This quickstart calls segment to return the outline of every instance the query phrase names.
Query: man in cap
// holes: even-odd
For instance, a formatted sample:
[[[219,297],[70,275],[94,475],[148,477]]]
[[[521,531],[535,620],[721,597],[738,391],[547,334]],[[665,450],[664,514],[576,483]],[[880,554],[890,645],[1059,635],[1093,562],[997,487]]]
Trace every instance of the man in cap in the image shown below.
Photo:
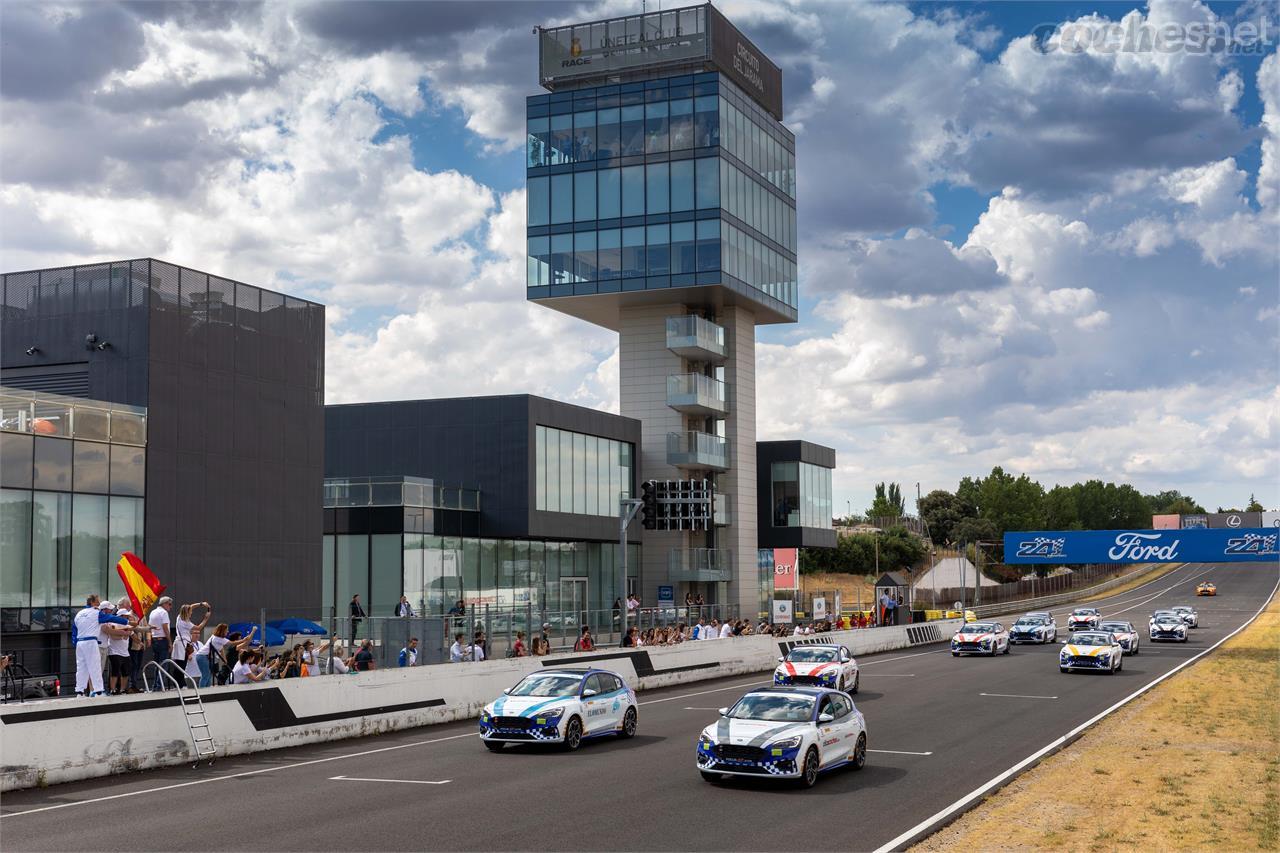
[[[127,620],[114,615],[114,610],[98,610],[99,596],[90,594],[86,598],[86,606],[75,615],[72,625],[72,637],[76,660],[76,695],[91,695],[103,694],[102,663],[98,648],[103,624],[119,625],[127,628]]]
[[[120,695],[126,691],[130,668],[130,655],[129,650],[132,628],[128,623],[128,617],[117,612],[117,606],[111,600],[104,600],[99,605],[99,611],[125,620],[126,624],[122,626],[112,623],[106,623],[101,626],[100,647],[105,650],[108,664],[108,673],[107,690],[112,695]]]

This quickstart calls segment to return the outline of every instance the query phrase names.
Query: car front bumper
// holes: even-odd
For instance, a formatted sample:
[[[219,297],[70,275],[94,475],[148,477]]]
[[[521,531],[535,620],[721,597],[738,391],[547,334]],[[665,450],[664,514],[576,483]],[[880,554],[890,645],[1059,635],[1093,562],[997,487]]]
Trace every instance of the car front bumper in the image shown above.
[[[797,778],[802,775],[801,764],[798,758],[800,747],[780,750],[754,749],[756,754],[749,755],[747,749],[731,750],[727,756],[716,744],[710,746],[699,744],[696,761],[699,770],[707,773],[773,778]]]
[[[558,743],[564,740],[561,725],[562,720],[558,719],[539,725],[534,718],[527,719],[528,724],[512,724],[511,718],[491,717],[487,720],[482,718],[479,725],[480,737],[486,741],[522,743]]]

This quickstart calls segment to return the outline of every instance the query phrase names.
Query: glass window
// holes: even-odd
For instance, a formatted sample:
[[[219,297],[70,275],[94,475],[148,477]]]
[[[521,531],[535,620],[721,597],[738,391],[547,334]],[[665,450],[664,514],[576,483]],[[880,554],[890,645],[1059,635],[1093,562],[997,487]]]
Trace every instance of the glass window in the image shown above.
[[[393,616],[402,590],[402,534],[395,534],[376,534],[371,536],[371,587],[369,599],[364,609],[372,616]]]
[[[551,146],[551,156],[550,165],[554,165],[573,162],[572,152],[573,148],[573,117],[569,114],[550,116]]]
[[[527,224],[531,227],[549,225],[549,177],[532,177],[527,179]]]
[[[573,433],[574,471],[572,513],[584,514],[586,510],[586,479],[587,475],[586,462],[586,435],[578,433]]]
[[[621,250],[620,241],[621,233],[619,229],[607,229],[598,232],[598,266],[600,279],[615,279],[619,277],[621,272]]]
[[[73,420],[73,437],[106,442],[110,437],[109,413],[105,410],[77,404],[74,411]]]
[[[719,175],[718,158],[701,158],[696,161],[695,199],[697,208],[702,209],[719,207],[719,190],[718,181]]]
[[[670,211],[686,211],[694,209],[695,191],[694,160],[681,160],[670,163]]]
[[[33,465],[33,436],[4,432],[0,432],[0,484],[7,487],[28,488],[32,487]],[[44,439],[42,441],[69,444],[67,441],[58,439]]]
[[[620,156],[621,152],[619,120],[619,112],[617,108],[598,110],[597,115],[597,159],[605,159]]]
[[[573,234],[562,234],[550,237],[551,245],[551,284],[565,284],[572,282]]]
[[[671,270],[672,274],[692,273],[696,271],[695,241],[695,226],[693,222],[674,223],[670,226],[671,246]]]
[[[560,512],[572,512],[574,500],[574,466],[573,437],[572,433],[565,431],[559,431],[560,461],[559,477],[560,481]]]
[[[108,554],[110,559],[117,561],[122,553],[129,552],[140,555],[143,551],[144,533],[144,502],[141,498],[125,497],[111,497],[109,504],[108,531]],[[123,584],[113,564],[107,571],[107,596],[113,600],[117,600],[125,594]]]
[[[603,219],[618,218],[621,214],[620,169],[605,169],[597,172],[598,178],[598,218]]]
[[[699,220],[696,224],[697,245],[696,249],[697,261],[697,268],[699,272],[719,269],[720,263],[719,220]]]
[[[369,613],[368,561],[369,536],[365,534],[344,535],[336,535],[337,611],[339,616],[349,615],[349,603],[354,595],[359,594],[365,610]]]
[[[497,603],[497,541],[493,539],[481,539],[480,544],[480,585],[476,592],[479,599],[477,603],[493,605]]]
[[[574,156],[578,162],[596,159],[596,115],[594,111],[574,113]]]
[[[670,101],[669,106],[670,150],[681,150],[693,147],[693,100],[687,98]]]
[[[72,513],[72,495],[68,493],[32,492],[32,526],[36,534],[32,542],[31,607],[66,606],[70,604],[70,580]],[[7,523],[0,533],[0,537],[8,535]],[[8,561],[7,550],[4,562]]]
[[[109,562],[108,541],[108,497],[95,495],[77,494],[73,496],[71,574],[71,603],[76,604],[83,603],[89,594],[105,595],[108,566],[114,565],[114,561]]]
[[[670,172],[668,163],[651,163],[646,168],[646,214],[669,213],[669,192]]]
[[[24,490],[0,489],[0,607],[30,607],[32,575],[31,569],[32,493]]]
[[[593,281],[597,279],[596,231],[579,232],[574,235],[574,271],[575,281]]]
[[[647,274],[651,276],[660,275],[666,275],[670,273],[670,230],[669,225],[661,225],[647,226]]]
[[[585,436],[585,494],[583,512],[592,515],[598,515],[599,492],[598,473],[598,436]]]
[[[718,97],[713,95],[699,97],[695,98],[695,116],[694,123],[695,143],[696,147],[707,147],[719,144],[718,110]]]
[[[335,535],[324,535],[322,546],[322,606],[327,616],[333,606],[334,585]]]
[[[546,489],[546,430],[544,426],[538,425],[535,429],[535,509],[540,510],[546,510]]]
[[[645,152],[650,153],[660,153],[668,150],[668,105],[666,101],[648,103],[645,108],[646,123],[645,134]]]
[[[773,526],[799,526],[799,491],[798,462],[776,462],[771,465],[772,486]]]
[[[73,470],[74,490],[78,492],[88,492],[107,493],[109,483],[109,474],[108,445],[96,442],[74,441],[74,455]]]
[[[534,168],[546,165],[546,153],[549,130],[549,121],[547,117],[540,117],[527,119],[527,168]]]
[[[573,215],[575,221],[587,221],[596,219],[596,171],[578,172],[573,175],[574,187],[574,211]]]
[[[427,602],[424,569],[423,534],[415,533],[405,533],[402,555],[402,583],[403,593],[409,600],[416,613],[424,616],[427,612]]]
[[[145,494],[145,449],[140,447],[123,445],[110,445],[110,493],[119,495],[140,496]]]
[[[573,217],[573,174],[564,174],[551,176],[551,224],[558,224],[571,222]]]
[[[551,284],[550,268],[550,241],[547,236],[528,238],[528,264],[527,283],[529,287],[544,286]]]
[[[475,603],[474,599],[478,596],[481,585],[481,555],[480,541],[476,539],[462,539],[461,544],[461,574],[462,596],[468,604]]]
[[[637,165],[622,168],[622,217],[644,215],[644,166]]]
[[[546,510],[555,512],[559,511],[560,506],[559,473],[559,466],[560,462],[558,433],[553,430],[547,430],[546,453],[546,471],[545,475],[547,495]]]
[[[622,229],[622,274],[623,278],[640,277],[645,274],[645,229],[640,227]]]
[[[621,152],[622,156],[640,155],[644,153],[644,105],[622,106],[620,113],[620,126]]]

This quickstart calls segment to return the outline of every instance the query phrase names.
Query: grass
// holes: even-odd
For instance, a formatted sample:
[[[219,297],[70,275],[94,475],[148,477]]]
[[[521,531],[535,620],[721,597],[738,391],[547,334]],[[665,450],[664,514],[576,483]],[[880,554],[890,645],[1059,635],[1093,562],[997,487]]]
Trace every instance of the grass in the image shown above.
[[[1178,564],[1161,564],[1148,571],[1139,573],[1132,578],[1118,586],[1092,596],[1081,599],[1081,603],[1114,596],[1128,591],[1136,587],[1154,580],[1184,564]]]
[[[1280,601],[1278,597],[1253,625],[1201,661],[1169,679],[1102,722],[1066,750],[1045,760],[946,828],[910,849],[914,851],[948,851],[1275,850],[1280,847]]]

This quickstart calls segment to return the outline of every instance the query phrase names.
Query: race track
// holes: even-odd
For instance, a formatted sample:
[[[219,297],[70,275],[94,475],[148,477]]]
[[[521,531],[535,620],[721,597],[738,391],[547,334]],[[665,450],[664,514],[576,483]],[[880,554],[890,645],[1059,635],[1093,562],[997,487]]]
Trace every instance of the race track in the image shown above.
[[[474,720],[371,738],[222,759],[212,769],[177,768],[4,795],[0,810],[5,850],[536,850],[870,850],[887,843],[1233,631],[1257,613],[1280,581],[1280,566],[1189,564],[1134,590],[1092,603],[1108,618],[1128,619],[1142,632],[1141,652],[1116,675],[1057,672],[1058,645],[1014,647],[1009,656],[952,658],[945,645],[865,657],[857,704],[868,719],[869,763],[863,771],[836,770],[807,792],[761,779],[712,786],[702,781],[693,763],[696,734],[746,688],[768,677],[728,679],[641,693],[639,735],[630,741],[595,740],[571,755],[525,745],[490,754],[478,741]],[[1201,614],[1187,644],[1150,643],[1145,634],[1151,610],[1191,602]],[[1195,599],[1194,586],[1206,578],[1218,584],[1218,597]],[[1061,630],[1070,606],[1053,609]]]

